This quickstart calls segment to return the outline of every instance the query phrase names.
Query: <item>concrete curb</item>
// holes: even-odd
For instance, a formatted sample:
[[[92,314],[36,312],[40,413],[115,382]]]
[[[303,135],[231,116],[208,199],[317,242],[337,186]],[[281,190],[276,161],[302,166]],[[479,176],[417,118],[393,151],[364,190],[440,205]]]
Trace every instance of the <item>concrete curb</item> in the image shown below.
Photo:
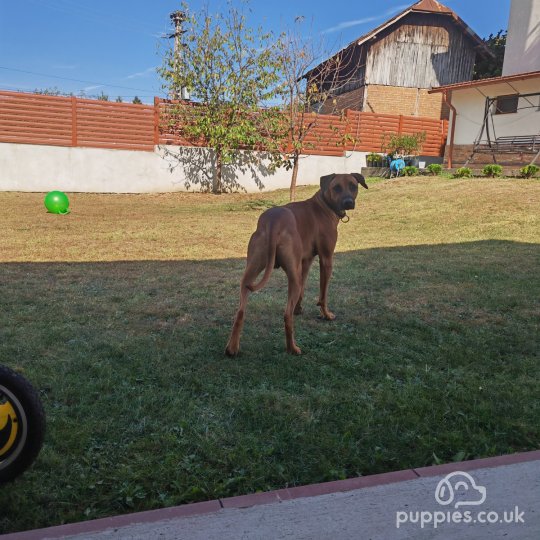
[[[402,482],[419,478],[443,475],[456,471],[467,471],[484,468],[491,468],[540,460],[540,450],[531,451],[494,457],[398,471],[342,480],[283,489],[183,505],[179,506],[116,516],[88,521],[8,534],[0,536],[4,540],[33,540],[54,539],[81,534],[88,534],[135,524],[158,522],[181,517],[190,517],[217,512],[223,509],[242,508],[275,503],[295,499],[349,491],[382,485]]]

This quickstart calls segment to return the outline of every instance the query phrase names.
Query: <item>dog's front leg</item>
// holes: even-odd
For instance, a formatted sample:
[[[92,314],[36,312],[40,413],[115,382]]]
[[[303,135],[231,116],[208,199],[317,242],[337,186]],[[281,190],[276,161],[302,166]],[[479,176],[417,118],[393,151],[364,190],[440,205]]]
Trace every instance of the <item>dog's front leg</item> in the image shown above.
[[[320,297],[317,305],[320,307],[322,317],[327,320],[334,320],[335,316],[328,308],[327,298],[329,283],[332,273],[333,263],[332,256],[323,256],[319,255],[320,271]]]

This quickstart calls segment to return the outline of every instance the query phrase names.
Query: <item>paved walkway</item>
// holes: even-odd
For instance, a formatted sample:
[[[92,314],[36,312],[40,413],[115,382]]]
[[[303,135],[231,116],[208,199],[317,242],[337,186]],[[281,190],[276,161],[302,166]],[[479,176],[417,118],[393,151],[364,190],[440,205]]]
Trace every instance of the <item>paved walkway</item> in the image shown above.
[[[258,494],[104,519],[2,536],[2,540],[27,540],[61,538],[104,540],[112,539],[169,540],[268,540],[296,539],[315,540],[403,540],[467,540],[538,540],[540,536],[540,451],[411,470]]]

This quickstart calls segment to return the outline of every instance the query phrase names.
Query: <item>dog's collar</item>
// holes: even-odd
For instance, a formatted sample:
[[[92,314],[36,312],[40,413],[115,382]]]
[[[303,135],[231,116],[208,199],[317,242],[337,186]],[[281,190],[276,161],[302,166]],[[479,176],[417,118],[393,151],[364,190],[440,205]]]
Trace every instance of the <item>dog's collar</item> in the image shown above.
[[[323,201],[326,205],[338,218],[338,219],[344,223],[347,223],[350,219],[345,210],[340,211],[342,212],[337,212],[335,209],[326,198],[323,191],[321,189],[321,196]]]

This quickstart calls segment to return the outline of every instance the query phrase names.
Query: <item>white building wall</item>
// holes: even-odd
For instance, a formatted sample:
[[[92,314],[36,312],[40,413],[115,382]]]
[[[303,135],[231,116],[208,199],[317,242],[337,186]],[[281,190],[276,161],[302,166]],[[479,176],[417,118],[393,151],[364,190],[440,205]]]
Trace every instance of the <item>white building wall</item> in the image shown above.
[[[540,71],[540,0],[512,0],[505,53],[502,74],[503,76],[536,71]]]
[[[172,170],[169,165],[175,163],[174,158],[165,156],[166,150],[160,147],[153,152],[114,150],[110,149],[77,148],[6,143],[0,143],[0,191],[47,192],[51,190],[60,190],[68,192],[139,193],[186,191],[197,191],[201,189],[199,179],[212,171],[211,159],[202,149],[183,149],[194,154],[188,167],[180,165]],[[303,156],[300,163],[297,185],[318,184],[321,176],[332,173],[359,172],[361,168],[366,166],[366,152],[347,152],[344,157]],[[279,168],[274,174],[264,168],[253,172],[246,166],[228,172],[238,184],[237,191],[255,192],[290,187],[291,172]],[[170,153],[178,152],[179,147],[165,147]]]
[[[457,111],[454,144],[473,144],[479,133],[483,123],[485,100],[485,96],[494,97],[516,93],[516,89],[520,94],[540,92],[540,77],[521,81],[512,81],[510,85],[502,83],[452,91],[451,101]],[[535,96],[528,98],[520,98],[517,113],[493,115],[493,122],[496,137],[516,135],[531,135],[540,134],[540,96]],[[493,138],[493,130],[490,134]]]

